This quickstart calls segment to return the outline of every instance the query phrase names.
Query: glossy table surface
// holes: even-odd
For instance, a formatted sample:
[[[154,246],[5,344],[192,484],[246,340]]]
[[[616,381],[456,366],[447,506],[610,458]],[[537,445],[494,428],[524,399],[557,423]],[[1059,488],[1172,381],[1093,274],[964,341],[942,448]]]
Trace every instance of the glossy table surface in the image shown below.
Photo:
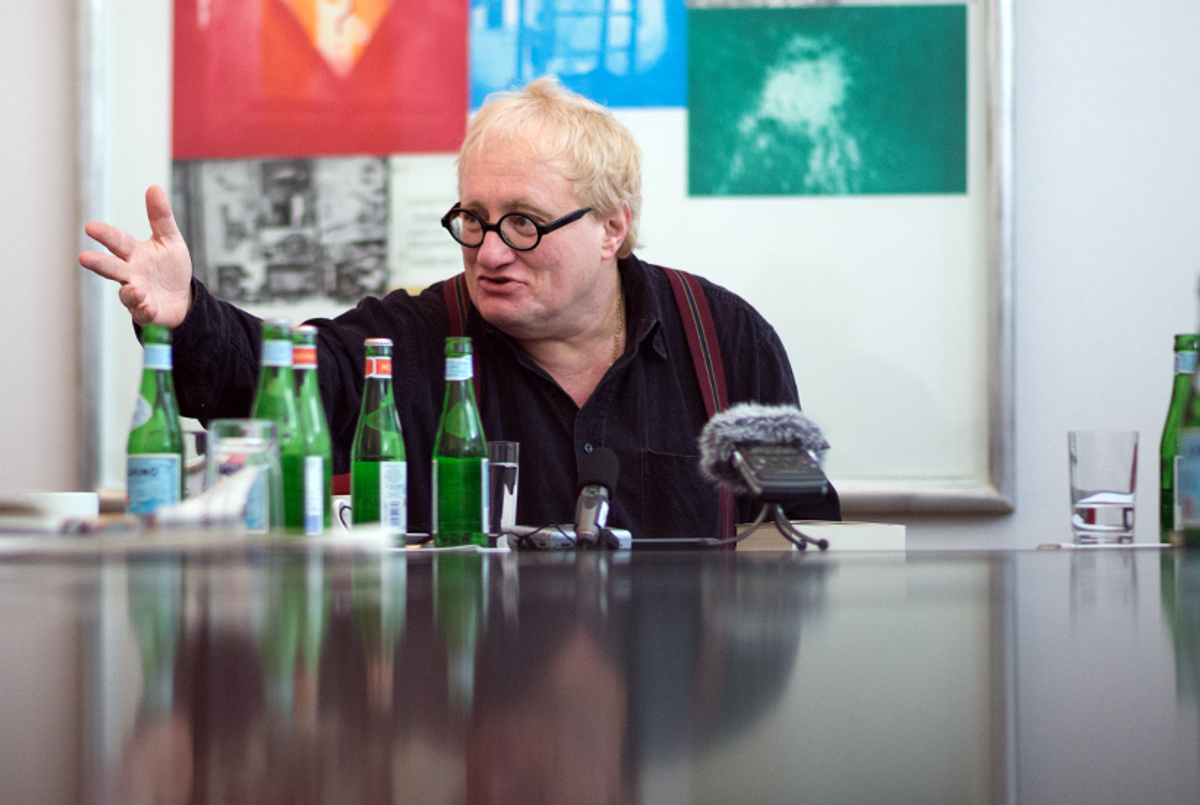
[[[1200,555],[1152,548],[1000,552],[784,553],[637,550],[631,553],[457,553],[311,544],[118,545],[76,540],[56,543],[53,550],[0,548],[0,796],[2,802],[571,803],[1182,803],[1200,800]]]

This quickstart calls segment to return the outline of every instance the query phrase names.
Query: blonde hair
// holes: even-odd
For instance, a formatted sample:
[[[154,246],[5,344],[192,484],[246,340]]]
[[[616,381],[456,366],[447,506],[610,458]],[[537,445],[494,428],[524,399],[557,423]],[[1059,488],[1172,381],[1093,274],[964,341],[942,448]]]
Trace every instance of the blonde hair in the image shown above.
[[[554,77],[542,77],[518,91],[502,92],[490,95],[471,122],[457,160],[458,185],[461,196],[465,163],[472,153],[481,150],[492,138],[501,142],[523,142],[531,146],[536,159],[543,163],[555,163],[567,179],[573,193],[583,206],[589,206],[601,216],[611,214],[624,202],[629,205],[631,216],[629,229],[617,256],[626,258],[639,244],[637,239],[641,205],[641,152],[630,132],[604,107],[563,87]]]

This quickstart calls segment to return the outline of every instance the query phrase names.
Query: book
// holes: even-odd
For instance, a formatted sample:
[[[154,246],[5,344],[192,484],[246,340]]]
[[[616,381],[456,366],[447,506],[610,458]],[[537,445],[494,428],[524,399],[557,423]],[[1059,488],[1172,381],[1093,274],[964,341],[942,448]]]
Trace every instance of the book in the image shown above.
[[[828,551],[904,551],[906,546],[906,530],[904,524],[894,524],[850,521],[831,522],[827,521],[793,521],[793,526],[802,533],[816,540],[825,539],[829,544]],[[737,551],[775,551],[798,550],[796,546],[783,536],[774,523],[767,522],[758,526],[751,535],[737,543]],[[750,524],[738,525],[738,535],[750,529]],[[808,550],[817,550],[816,546],[810,545]]]

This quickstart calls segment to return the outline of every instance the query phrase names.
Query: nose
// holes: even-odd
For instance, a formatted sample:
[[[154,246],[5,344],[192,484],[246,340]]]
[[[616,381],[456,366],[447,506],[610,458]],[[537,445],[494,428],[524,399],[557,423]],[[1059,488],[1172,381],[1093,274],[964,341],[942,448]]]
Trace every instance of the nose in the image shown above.
[[[485,232],[483,243],[477,247],[477,263],[484,268],[493,268],[501,266],[511,261],[515,255],[515,251],[504,242],[497,232]]]

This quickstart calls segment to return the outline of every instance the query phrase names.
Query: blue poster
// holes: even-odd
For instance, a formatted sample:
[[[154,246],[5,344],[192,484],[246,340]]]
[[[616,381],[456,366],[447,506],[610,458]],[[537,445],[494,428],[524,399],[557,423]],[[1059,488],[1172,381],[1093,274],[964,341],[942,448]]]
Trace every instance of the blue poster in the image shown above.
[[[471,110],[477,109],[491,92],[520,87],[543,75],[555,75],[567,87],[609,107],[683,107],[686,102],[686,0],[472,0],[469,24]]]

